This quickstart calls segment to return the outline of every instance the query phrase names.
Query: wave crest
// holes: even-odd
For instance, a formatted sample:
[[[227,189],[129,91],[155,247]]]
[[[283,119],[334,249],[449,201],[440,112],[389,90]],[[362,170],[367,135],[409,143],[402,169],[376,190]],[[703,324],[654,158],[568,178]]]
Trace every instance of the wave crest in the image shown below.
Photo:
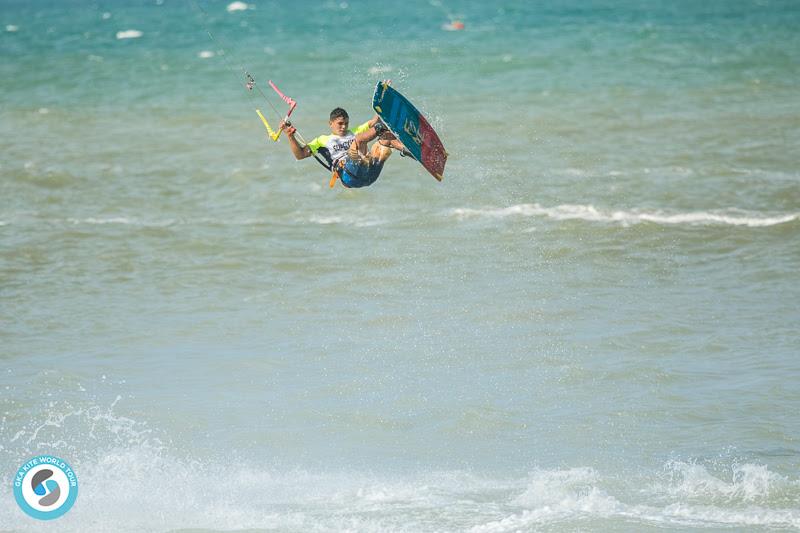
[[[618,223],[624,226],[642,223],[652,223],[666,225],[690,225],[694,226],[711,225],[723,225],[757,227],[764,227],[778,225],[800,220],[800,213],[770,214],[751,212],[733,208],[722,210],[687,212],[670,212],[662,210],[647,210],[643,209],[621,210],[600,209],[591,205],[569,204],[547,207],[536,203],[512,205],[507,207],[457,208],[450,210],[449,214],[460,220],[475,218],[483,218],[502,219],[512,217],[544,217],[556,220],[582,220],[591,222]]]

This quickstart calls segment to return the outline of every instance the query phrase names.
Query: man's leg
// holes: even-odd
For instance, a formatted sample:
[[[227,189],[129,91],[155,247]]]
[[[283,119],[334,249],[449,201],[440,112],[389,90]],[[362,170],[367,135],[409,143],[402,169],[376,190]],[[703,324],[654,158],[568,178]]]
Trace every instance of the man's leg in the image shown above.
[[[388,159],[392,152],[391,147],[383,144],[384,143],[388,143],[388,141],[379,141],[374,143],[370,152],[371,157],[375,159],[380,162],[384,162]]]
[[[358,137],[350,146],[348,150],[348,158],[357,163],[368,163],[368,158],[371,157],[367,155],[367,142],[359,142]]]
[[[374,140],[383,134],[386,130],[386,126],[379,122],[379,123],[371,127],[367,130],[356,135],[354,143],[361,154],[366,155],[368,143]]]
[[[380,139],[373,146],[373,157],[380,157],[380,161],[385,161],[391,154],[392,149],[400,151],[401,155],[406,155],[411,154],[406,149],[402,142],[397,139],[393,134],[389,132],[381,135]],[[385,150],[385,152],[382,150],[378,152],[376,148],[381,148]]]

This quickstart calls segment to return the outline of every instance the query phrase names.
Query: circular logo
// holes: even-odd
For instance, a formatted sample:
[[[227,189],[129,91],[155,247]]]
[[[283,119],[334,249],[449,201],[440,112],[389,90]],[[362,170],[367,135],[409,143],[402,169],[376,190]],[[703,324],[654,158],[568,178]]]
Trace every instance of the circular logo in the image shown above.
[[[31,517],[42,520],[49,520],[57,518],[64,514],[73,506],[78,494],[78,483],[76,475],[70,466],[62,459],[48,455],[41,455],[32,458],[19,468],[13,480],[15,499],[22,510]]]

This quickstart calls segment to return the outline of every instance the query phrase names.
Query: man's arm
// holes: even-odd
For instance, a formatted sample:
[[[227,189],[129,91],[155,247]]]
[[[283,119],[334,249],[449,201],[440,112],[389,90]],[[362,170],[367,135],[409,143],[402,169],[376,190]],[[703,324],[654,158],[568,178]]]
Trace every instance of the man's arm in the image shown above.
[[[297,160],[301,160],[311,156],[312,152],[308,146],[300,144],[295,137],[296,130],[297,129],[290,125],[281,124],[286,133],[286,136],[289,142],[290,149]]]
[[[356,132],[356,140],[359,142],[369,142],[378,137],[379,133],[374,126],[381,122],[380,116],[376,114],[372,119],[355,130]]]

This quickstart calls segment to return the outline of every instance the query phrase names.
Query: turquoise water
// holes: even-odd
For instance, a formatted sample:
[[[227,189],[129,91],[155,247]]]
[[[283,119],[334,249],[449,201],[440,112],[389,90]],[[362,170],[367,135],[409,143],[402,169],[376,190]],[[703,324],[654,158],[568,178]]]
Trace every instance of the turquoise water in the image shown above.
[[[34,454],[51,453],[70,461],[81,483],[77,505],[54,525],[65,531],[674,531],[800,530],[800,170],[800,4],[779,1],[462,3],[411,1],[398,12],[367,2],[255,3],[247,10],[227,12],[228,2],[92,2],[3,1],[0,5],[0,479],[0,531],[40,530],[13,502],[10,483],[17,468]],[[270,78],[299,102],[293,120],[306,139],[325,132],[329,109],[343,105],[356,123],[369,118],[374,81],[388,77],[428,115],[451,153],[441,184],[414,162],[393,156],[378,183],[365,190],[328,189],[326,173],[313,161],[294,161],[285,142],[269,143],[252,106],[276,118],[266,101],[247,97],[241,65],[264,87]],[[464,31],[445,31],[452,19],[465,22]]]

